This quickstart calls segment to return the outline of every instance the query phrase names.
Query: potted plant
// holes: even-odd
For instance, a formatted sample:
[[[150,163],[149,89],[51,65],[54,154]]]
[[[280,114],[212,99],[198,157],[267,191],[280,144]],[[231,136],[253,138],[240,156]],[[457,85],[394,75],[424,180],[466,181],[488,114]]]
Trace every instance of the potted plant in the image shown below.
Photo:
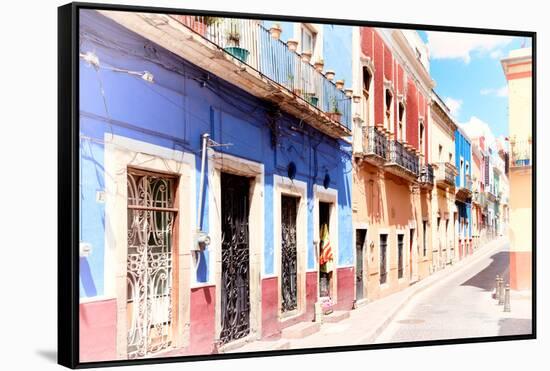
[[[337,80],[335,83],[337,89],[342,90],[344,87],[345,81],[343,80]]]
[[[289,50],[295,52],[297,49],[298,41],[293,39],[289,39],[288,41],[287,39],[287,45]]]
[[[336,98],[337,97],[333,97],[331,101],[331,111],[327,113],[331,120],[338,122],[340,122],[342,114],[339,109],[338,106],[338,102]]]
[[[241,30],[241,26],[237,20],[231,20],[226,30],[226,34],[225,34],[228,46],[223,49],[236,58],[245,63],[250,53],[247,49],[240,47]]]
[[[311,51],[303,51],[301,55],[302,60],[306,63],[309,63],[311,59],[312,54]]]
[[[335,76],[335,72],[332,70],[327,70],[325,73],[325,77],[330,81],[332,81],[333,80]]]
[[[304,96],[305,100],[309,102],[312,105],[316,107],[317,107],[319,98],[316,96],[315,92],[311,93],[305,93]]]
[[[277,39],[279,39],[282,32],[282,29],[279,23],[274,23],[269,30],[272,37],[272,38]]]
[[[324,67],[324,60],[322,59],[318,59],[314,64],[315,69],[319,72],[322,72]]]

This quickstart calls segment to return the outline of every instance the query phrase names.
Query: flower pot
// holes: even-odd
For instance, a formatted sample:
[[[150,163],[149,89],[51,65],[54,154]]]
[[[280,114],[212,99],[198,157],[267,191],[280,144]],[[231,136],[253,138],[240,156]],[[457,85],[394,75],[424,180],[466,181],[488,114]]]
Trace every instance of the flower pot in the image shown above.
[[[349,89],[344,89],[344,90],[346,97],[352,98],[353,96],[353,89],[347,88]]]
[[[329,112],[327,113],[329,117],[332,121],[340,122],[342,114],[338,112]]]
[[[295,52],[297,49],[298,41],[291,39],[290,38],[287,42],[288,49]]]
[[[314,65],[315,69],[319,72],[322,72],[324,67],[324,61],[321,60],[314,63]]]
[[[330,81],[332,81],[333,80],[335,76],[335,72],[331,70],[329,70],[325,72],[325,77]]]
[[[270,34],[273,39],[279,39],[282,32],[282,29],[281,29],[279,24],[275,23],[270,29]]]
[[[309,51],[304,51],[306,52],[302,52],[301,57],[302,59],[305,63],[309,63],[311,59],[312,53]]]
[[[309,102],[312,105],[316,107],[317,107],[319,99],[320,98],[316,97],[314,93],[306,93],[305,96],[305,100]]]
[[[224,50],[238,59],[244,63],[246,63],[249,55],[250,54],[248,50],[240,47],[231,46],[233,47],[228,47],[224,48]]]
[[[344,80],[337,80],[335,84],[337,89],[342,90],[344,87]]]

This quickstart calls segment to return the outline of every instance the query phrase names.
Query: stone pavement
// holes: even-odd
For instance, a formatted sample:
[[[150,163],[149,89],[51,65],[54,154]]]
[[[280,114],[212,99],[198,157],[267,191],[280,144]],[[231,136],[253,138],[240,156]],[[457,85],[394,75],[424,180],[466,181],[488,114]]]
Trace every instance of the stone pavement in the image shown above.
[[[324,347],[364,344],[369,344],[382,341],[386,338],[381,336],[387,328],[407,306],[412,299],[433,286],[438,286],[443,281],[449,280],[454,282],[452,278],[464,272],[470,272],[469,267],[475,266],[478,262],[483,270],[483,261],[508,246],[506,239],[500,238],[489,243],[461,261],[443,270],[439,271],[409,287],[401,291],[388,296],[351,311],[349,318],[336,323],[323,323],[319,331],[311,335],[297,339],[278,339],[271,341],[255,341],[232,351],[235,352],[247,352],[264,350]],[[506,318],[516,318],[519,310],[523,312],[530,308],[530,300],[516,300],[521,296],[525,297],[526,293],[513,293],[512,309],[514,317],[501,314],[502,320],[506,322]],[[487,277],[486,281],[494,282],[495,274],[489,271],[483,271]],[[512,330],[518,327],[517,322],[510,321],[506,324],[501,325]],[[494,300],[490,298],[489,303],[494,306]],[[494,311],[502,311],[502,307],[497,307]],[[491,297],[488,291],[485,296]],[[490,292],[491,287],[486,287]],[[420,340],[414,338],[410,340]]]
[[[481,258],[446,278],[430,289],[416,296],[396,317],[383,333],[376,339],[376,343],[400,342],[424,340],[435,340],[508,335],[529,334],[531,330],[531,305],[530,294],[526,292],[511,292],[511,312],[507,313],[503,312],[503,307],[492,296],[494,289],[496,275],[504,276],[506,283],[508,279],[509,263],[508,245],[506,244],[490,254]]]

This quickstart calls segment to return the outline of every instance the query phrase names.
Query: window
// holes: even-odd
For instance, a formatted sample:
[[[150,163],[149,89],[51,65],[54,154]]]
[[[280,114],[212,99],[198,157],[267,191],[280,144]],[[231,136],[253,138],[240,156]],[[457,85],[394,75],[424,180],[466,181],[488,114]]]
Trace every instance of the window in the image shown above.
[[[401,102],[399,103],[398,112],[398,137],[402,142],[405,138],[404,137],[404,131],[403,127],[404,123],[403,124],[405,112],[405,108],[404,104]]]
[[[301,51],[304,52],[310,52],[314,55],[314,50],[316,39],[316,34],[310,27],[305,24],[302,24],[301,29]]]
[[[419,149],[421,154],[424,154],[424,123],[422,122],[420,122],[419,129]]]
[[[380,237],[380,284],[383,284],[387,282],[387,266],[386,262],[387,256],[387,243],[388,235],[386,234],[381,234]]]
[[[441,163],[442,157],[442,152],[443,148],[441,144],[439,144],[438,151],[438,158]]]
[[[391,109],[393,96],[389,89],[386,89],[385,98],[385,105],[386,113],[385,111],[386,121],[386,126],[391,132]]]
[[[372,78],[371,74],[367,67],[363,67],[363,84],[362,88],[363,102],[362,112],[364,121],[369,125],[370,111],[370,89]]]
[[[451,163],[452,165],[453,159],[453,155],[450,151],[449,154],[449,163]]]
[[[398,260],[398,279],[403,278],[403,252],[404,238],[404,234],[398,234],[397,236],[397,240]]]

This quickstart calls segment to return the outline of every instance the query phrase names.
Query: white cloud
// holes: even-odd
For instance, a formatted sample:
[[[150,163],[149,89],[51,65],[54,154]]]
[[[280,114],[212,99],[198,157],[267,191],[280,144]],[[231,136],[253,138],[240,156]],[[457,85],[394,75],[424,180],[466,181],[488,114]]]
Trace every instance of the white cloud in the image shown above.
[[[456,99],[450,97],[446,97],[444,100],[445,105],[449,108],[450,111],[452,116],[456,118],[458,115],[462,105],[462,100]]]
[[[503,55],[500,48],[510,43],[514,37],[507,36],[503,36],[476,34],[455,33],[431,31],[427,31],[428,43],[431,58],[436,59],[462,59],[465,63],[469,63],[473,53],[488,53],[493,58],[498,58]]]
[[[498,49],[496,50],[495,50],[490,53],[490,57],[494,59],[500,59],[504,54],[502,50]]]
[[[508,95],[508,89],[506,85],[505,85],[500,88],[488,88],[480,90],[480,94],[483,95],[494,95],[498,97],[507,97]]]
[[[495,137],[489,125],[485,122],[475,116],[471,116],[468,122],[458,124],[466,133],[471,139],[477,138],[482,136],[485,137],[485,142],[486,146],[491,146],[495,141]]]

